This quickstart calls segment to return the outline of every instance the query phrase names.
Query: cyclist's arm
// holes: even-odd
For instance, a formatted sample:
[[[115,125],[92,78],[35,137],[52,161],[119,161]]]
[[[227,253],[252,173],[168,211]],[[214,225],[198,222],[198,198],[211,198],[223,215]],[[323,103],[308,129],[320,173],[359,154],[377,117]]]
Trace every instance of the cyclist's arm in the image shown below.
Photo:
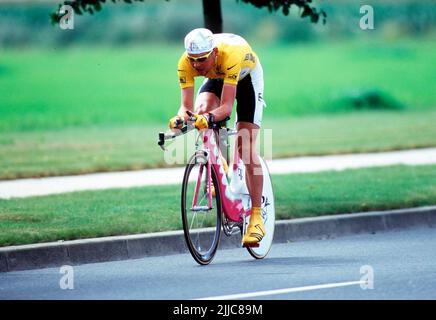
[[[193,112],[193,103],[194,91],[194,87],[186,87],[188,88],[183,88],[181,91],[181,105],[178,112],[178,116],[185,117],[186,117],[186,111],[188,110],[192,112]]]
[[[217,109],[213,110],[214,119],[215,121],[219,121],[223,120],[231,115],[236,94],[236,86],[237,85],[233,84],[224,83],[222,92],[221,96],[220,105]]]

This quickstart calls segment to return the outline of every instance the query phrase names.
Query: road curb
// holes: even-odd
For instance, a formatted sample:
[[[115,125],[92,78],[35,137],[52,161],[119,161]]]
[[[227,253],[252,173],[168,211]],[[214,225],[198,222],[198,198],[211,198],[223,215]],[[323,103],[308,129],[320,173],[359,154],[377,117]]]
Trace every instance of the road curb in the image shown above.
[[[7,247],[0,248],[0,272],[4,272],[71,265],[109,261],[132,259],[154,256],[168,255],[188,252],[184,239],[183,231],[172,231],[149,234],[145,234],[66,241]],[[274,236],[274,243],[283,243],[301,240],[322,239],[360,233],[373,233],[392,230],[419,227],[436,227],[436,205],[416,208],[374,212],[345,214],[277,221]],[[220,248],[236,248],[240,246],[240,236],[227,237],[223,234],[221,239]]]

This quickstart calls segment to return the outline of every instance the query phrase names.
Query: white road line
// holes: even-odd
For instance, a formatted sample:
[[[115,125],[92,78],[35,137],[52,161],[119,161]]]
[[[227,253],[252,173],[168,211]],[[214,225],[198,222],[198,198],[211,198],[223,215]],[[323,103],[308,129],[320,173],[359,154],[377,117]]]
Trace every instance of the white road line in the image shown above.
[[[254,292],[245,293],[228,295],[217,296],[195,299],[196,300],[231,300],[249,298],[274,295],[290,293],[307,291],[340,287],[348,286],[365,284],[365,281],[352,281],[348,282],[344,282],[325,284],[300,287],[271,290]]]
[[[0,181],[0,199],[20,198],[89,190],[100,190],[118,188],[128,188],[155,185],[180,184],[184,173],[184,168],[169,168],[120,172],[98,173],[84,175],[30,179],[25,179]],[[352,154],[315,157],[304,157],[270,160],[266,162],[271,174],[282,174],[316,172],[331,170],[340,170],[379,166],[400,165],[423,165],[436,163],[436,148],[428,148],[426,149],[406,150],[400,151],[363,154]]]

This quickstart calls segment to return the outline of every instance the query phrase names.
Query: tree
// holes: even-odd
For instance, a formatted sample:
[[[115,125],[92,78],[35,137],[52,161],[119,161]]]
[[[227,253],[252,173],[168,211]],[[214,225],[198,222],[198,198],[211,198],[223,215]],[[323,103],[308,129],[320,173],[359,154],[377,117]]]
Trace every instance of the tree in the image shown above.
[[[301,18],[310,17],[311,22],[317,23],[321,18],[324,24],[326,20],[326,13],[321,9],[319,10],[313,6],[311,6],[313,0],[235,0],[238,2],[242,2],[249,3],[258,8],[267,8],[271,12],[275,12],[281,10],[283,14],[287,16],[289,14],[291,6],[293,5],[299,8]],[[205,27],[215,33],[219,33],[223,32],[222,21],[221,0],[202,0],[204,21]],[[62,3],[71,6],[76,14],[80,15],[86,12],[92,14],[101,10],[106,0],[67,0]],[[58,23],[62,17],[59,11],[50,14],[52,23]],[[144,0],[109,0],[114,3],[122,1],[126,3],[140,2],[144,2]],[[62,4],[58,5],[60,9]]]

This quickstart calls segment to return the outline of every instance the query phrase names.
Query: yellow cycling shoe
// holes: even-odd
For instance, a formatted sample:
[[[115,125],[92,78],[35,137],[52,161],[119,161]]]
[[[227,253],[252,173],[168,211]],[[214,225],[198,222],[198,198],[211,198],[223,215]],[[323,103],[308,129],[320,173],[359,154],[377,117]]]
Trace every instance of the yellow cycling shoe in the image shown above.
[[[258,243],[262,240],[265,235],[265,229],[263,221],[261,217],[261,208],[253,208],[248,227],[246,232],[242,240],[243,246],[245,247],[254,246],[258,246]]]

